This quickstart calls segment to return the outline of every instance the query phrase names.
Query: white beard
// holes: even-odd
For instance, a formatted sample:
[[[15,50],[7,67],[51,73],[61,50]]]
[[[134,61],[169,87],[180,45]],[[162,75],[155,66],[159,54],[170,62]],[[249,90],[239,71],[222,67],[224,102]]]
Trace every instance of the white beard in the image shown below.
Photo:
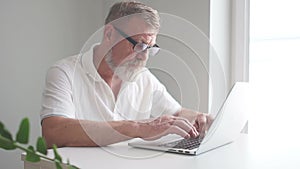
[[[146,63],[146,62],[141,60],[135,59],[127,61],[126,61],[118,66],[114,63],[112,59],[111,52],[110,52],[105,56],[105,60],[110,68],[113,70],[114,74],[114,76],[118,76],[122,81],[132,82],[141,70],[145,67]]]

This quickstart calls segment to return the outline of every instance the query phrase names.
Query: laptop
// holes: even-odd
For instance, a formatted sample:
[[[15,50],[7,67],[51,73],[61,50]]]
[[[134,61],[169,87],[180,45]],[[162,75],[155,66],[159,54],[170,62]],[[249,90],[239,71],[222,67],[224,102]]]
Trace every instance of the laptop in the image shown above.
[[[242,130],[247,122],[247,112],[248,110],[247,105],[248,101],[247,100],[248,84],[244,82],[238,82],[233,85],[230,91],[225,100],[216,114],[213,122],[208,130],[206,134],[203,138],[195,138],[185,139],[179,136],[171,134],[154,141],[145,141],[141,139],[136,140],[136,139],[127,144],[135,148],[140,148],[167,152],[184,154],[189,155],[197,155],[222,147],[231,143],[239,137]]]

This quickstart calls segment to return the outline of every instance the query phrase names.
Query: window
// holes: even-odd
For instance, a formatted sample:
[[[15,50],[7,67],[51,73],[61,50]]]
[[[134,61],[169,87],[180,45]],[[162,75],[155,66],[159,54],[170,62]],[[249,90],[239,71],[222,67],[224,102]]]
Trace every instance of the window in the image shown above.
[[[292,141],[300,141],[294,138],[297,131],[295,125],[299,123],[300,115],[299,111],[300,83],[300,24],[299,20],[300,12],[299,8],[300,4],[300,0],[250,0],[250,54],[249,80],[255,89],[255,102],[257,106],[255,109],[254,121],[251,125],[255,131],[263,135],[270,134],[285,136],[277,141],[290,140],[286,137],[293,137]]]

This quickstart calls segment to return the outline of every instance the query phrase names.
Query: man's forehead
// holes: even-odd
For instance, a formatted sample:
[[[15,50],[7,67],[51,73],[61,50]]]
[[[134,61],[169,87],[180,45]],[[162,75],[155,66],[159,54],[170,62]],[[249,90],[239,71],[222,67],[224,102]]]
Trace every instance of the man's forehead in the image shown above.
[[[140,34],[138,35],[132,36],[134,39],[140,42],[141,42],[148,43],[146,44],[153,42],[151,41],[156,41],[156,34]]]
[[[152,33],[142,33],[144,34],[140,34],[134,35],[134,36],[146,39],[151,38],[157,37],[155,36],[158,34]]]

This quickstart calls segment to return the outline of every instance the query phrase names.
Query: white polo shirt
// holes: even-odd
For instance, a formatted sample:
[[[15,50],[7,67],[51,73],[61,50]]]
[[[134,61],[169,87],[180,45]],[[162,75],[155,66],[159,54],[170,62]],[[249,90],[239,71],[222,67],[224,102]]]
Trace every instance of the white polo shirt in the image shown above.
[[[131,82],[123,82],[116,100],[111,89],[97,72],[93,62],[93,46],[90,50],[82,55],[71,56],[59,61],[48,69],[45,86],[43,94],[42,107],[40,115],[42,119],[52,116],[63,116],[69,118],[83,119],[87,120],[100,121],[125,120],[136,120],[159,116],[163,114],[173,114],[182,108],[180,104],[168,93],[166,89],[148,69],[144,68],[138,74]]]

